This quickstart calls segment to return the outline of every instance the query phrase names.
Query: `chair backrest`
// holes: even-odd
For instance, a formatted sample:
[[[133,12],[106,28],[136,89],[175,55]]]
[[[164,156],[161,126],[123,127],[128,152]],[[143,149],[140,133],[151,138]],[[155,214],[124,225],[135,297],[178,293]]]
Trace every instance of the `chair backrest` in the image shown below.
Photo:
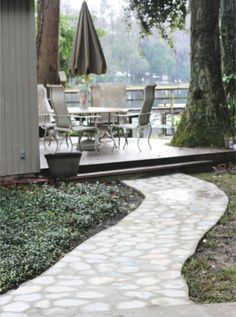
[[[91,87],[91,105],[97,107],[125,107],[126,99],[126,85],[122,84],[112,83],[103,83],[99,84],[93,85]],[[99,123],[100,121],[104,122],[108,122],[108,116],[109,115],[103,114],[101,119],[97,121]]]
[[[56,126],[60,128],[72,129],[71,128],[71,119],[67,108],[65,102],[65,94],[64,87],[60,85],[48,85],[49,90],[50,94],[50,98],[51,104],[54,110],[56,115],[55,120],[56,118]]]
[[[64,71],[58,71],[59,81],[60,79],[60,84],[64,86],[67,81],[67,77]]]
[[[91,87],[91,102],[92,106],[105,107],[123,107],[125,106],[126,98],[126,87],[124,84],[108,83],[103,83],[99,84],[93,85]]]
[[[43,84],[39,84],[37,85],[38,97],[38,106],[39,122],[39,126],[42,126],[46,124],[47,123],[51,123],[53,120],[51,113],[52,115],[52,109],[49,103],[47,96],[47,91]]]
[[[138,119],[139,125],[147,125],[150,121],[150,114],[155,98],[155,90],[156,84],[149,84],[151,85],[147,85],[144,89],[144,102],[141,109],[140,114]]]

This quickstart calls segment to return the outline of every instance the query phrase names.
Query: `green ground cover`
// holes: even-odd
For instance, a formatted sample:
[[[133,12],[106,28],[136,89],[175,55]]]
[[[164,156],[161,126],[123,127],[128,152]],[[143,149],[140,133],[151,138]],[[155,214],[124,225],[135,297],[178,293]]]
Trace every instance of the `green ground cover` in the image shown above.
[[[35,185],[7,188],[0,187],[0,294],[16,287],[24,281],[36,276],[49,267],[68,251],[76,245],[98,231],[110,225],[115,223],[125,215],[138,206],[142,199],[138,193],[118,182],[114,182],[110,184],[100,183],[83,184],[77,183],[50,185]],[[189,287],[191,299],[196,302],[205,303],[236,301],[236,195],[235,191],[236,175],[231,173],[219,172],[196,175],[200,178],[214,183],[228,195],[229,203],[226,213],[215,227],[207,233],[200,243],[195,254],[186,263],[183,268],[183,273]]]
[[[113,224],[137,206],[142,199],[138,193],[120,183],[114,182],[110,184],[100,183],[77,183],[50,185],[31,185],[8,188],[0,187],[0,293],[4,293],[8,290],[16,287],[21,283],[36,276],[52,265],[66,252],[91,235],[109,225]]]
[[[229,202],[227,210],[216,226],[207,233],[200,243],[195,254],[189,258],[183,268],[183,273],[189,288],[190,297],[194,302],[201,303],[209,303],[232,302],[236,302],[236,192],[235,187],[236,181],[236,177],[235,173],[228,173],[224,171],[217,170],[216,173],[211,173],[196,175],[202,179],[214,183],[227,194],[229,198]]]

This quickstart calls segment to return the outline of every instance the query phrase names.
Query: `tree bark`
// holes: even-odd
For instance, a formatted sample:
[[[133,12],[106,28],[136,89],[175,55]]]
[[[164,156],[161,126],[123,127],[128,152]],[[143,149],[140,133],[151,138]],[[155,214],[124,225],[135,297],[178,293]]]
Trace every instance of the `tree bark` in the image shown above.
[[[226,94],[228,106],[229,107],[232,119],[232,124],[236,124],[236,33],[235,35],[236,27],[236,5],[235,0],[221,0],[221,33],[222,55],[222,62],[225,94]]]
[[[186,108],[176,132],[172,140],[172,144],[178,146],[218,146],[223,145],[223,137],[230,129],[231,125],[231,121],[226,103],[222,82],[221,69],[220,43],[219,38],[219,14],[220,0],[209,1],[203,0],[191,0],[191,78],[187,104]]]
[[[235,36],[236,28],[235,20],[236,10],[236,5],[235,0],[221,0],[221,28],[222,50],[222,56],[223,74],[227,76],[231,75],[236,73],[236,51],[235,53],[236,45],[236,34]]]
[[[58,51],[59,29],[60,0],[38,0],[38,22],[37,37],[36,41],[37,45],[37,59],[38,83],[46,85],[51,84],[59,83],[58,70]]]

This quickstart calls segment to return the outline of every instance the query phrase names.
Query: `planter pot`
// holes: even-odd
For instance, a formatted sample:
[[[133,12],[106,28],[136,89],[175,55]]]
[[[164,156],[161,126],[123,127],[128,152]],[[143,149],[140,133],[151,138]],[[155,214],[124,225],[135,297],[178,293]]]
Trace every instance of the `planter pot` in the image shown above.
[[[59,152],[61,153],[45,154],[45,155],[49,168],[50,176],[54,178],[66,178],[74,176],[76,176],[78,172],[79,163],[81,158],[82,153],[80,152]]]

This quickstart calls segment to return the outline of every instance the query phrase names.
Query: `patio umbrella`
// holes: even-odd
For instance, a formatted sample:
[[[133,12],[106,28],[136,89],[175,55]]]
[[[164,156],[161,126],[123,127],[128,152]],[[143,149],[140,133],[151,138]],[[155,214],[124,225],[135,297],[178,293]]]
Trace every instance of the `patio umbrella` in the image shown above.
[[[74,41],[71,54],[70,67],[70,72],[72,76],[79,75],[85,75],[85,78],[92,73],[99,75],[105,73],[107,68],[105,59],[100,42],[93,23],[86,1],[83,1],[80,12],[78,24]]]

